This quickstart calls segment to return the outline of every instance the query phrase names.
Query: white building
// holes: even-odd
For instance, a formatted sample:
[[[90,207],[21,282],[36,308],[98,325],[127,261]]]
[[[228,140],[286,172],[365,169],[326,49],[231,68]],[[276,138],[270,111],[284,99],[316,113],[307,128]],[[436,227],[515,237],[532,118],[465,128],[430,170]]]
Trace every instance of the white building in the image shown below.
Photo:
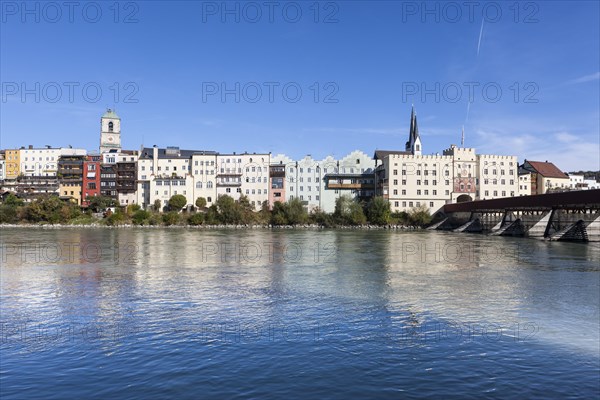
[[[194,192],[195,184],[192,172],[193,157],[195,153],[216,156],[215,152],[210,152],[190,150],[182,150],[176,147],[159,148],[155,146],[151,148],[142,148],[137,164],[137,173],[138,179],[136,195],[136,202],[144,208],[153,206],[156,200],[160,201],[162,207],[166,207],[170,198],[174,195],[179,194],[186,197],[188,206],[194,205],[196,197]]]
[[[579,190],[584,189],[584,175],[568,174],[569,180],[569,188],[573,190]]]
[[[557,191],[568,190],[570,185],[570,181],[568,176],[552,163],[547,161],[544,162],[525,160],[520,169],[531,173],[531,194],[544,194],[550,191]]]
[[[346,179],[351,180],[360,179],[360,175],[369,175],[372,181],[375,164],[374,160],[362,151],[356,150],[338,160],[330,155],[321,160],[317,160],[308,155],[301,159],[296,161],[282,154],[277,155],[272,158],[272,165],[285,165],[285,200],[280,201],[288,201],[294,198],[299,198],[310,213],[318,209],[332,213],[335,209],[335,203],[338,198],[346,193],[359,197],[366,197],[372,195],[373,190],[369,193],[363,192],[356,186],[350,186],[337,183]],[[331,180],[331,189],[327,188],[327,179]]]
[[[41,148],[34,148],[31,144],[26,148],[19,149],[20,155],[20,174],[29,177],[56,177],[58,169],[58,161],[61,156],[85,156],[88,152],[84,149],[78,149],[69,147],[55,148],[48,146]]]
[[[518,192],[518,164],[516,156],[478,155],[473,148],[458,147],[454,145],[443,151],[443,155],[423,155],[416,117],[414,110],[411,114],[409,137],[404,151],[375,150],[374,158],[377,166],[375,177],[375,193],[389,200],[392,211],[408,211],[414,207],[425,206],[433,213],[447,203],[516,196]]]
[[[271,161],[270,154],[243,153],[239,154],[234,153],[232,154],[218,154],[216,158],[216,194],[217,198],[222,195],[228,195],[237,200],[243,195],[247,196],[251,204],[257,211],[260,210],[264,202],[268,202],[269,194],[269,168]]]
[[[600,189],[600,182],[598,182],[594,179],[584,179],[583,183],[588,190],[599,189]]]
[[[4,181],[5,180],[5,176],[6,166],[5,158],[4,154],[0,154],[0,181]]]
[[[532,194],[531,189],[532,191],[531,184],[531,176],[532,176],[530,172],[523,170],[519,170],[518,177],[519,181],[519,185],[518,192],[519,196],[527,196]]]
[[[519,166],[518,166],[517,156],[487,155],[478,155],[478,191],[475,198],[483,200],[516,196],[519,192],[518,173]]]
[[[217,155],[213,152],[197,152],[192,155],[191,170],[194,184],[193,195],[193,203],[194,205],[197,198],[202,197],[206,200],[207,204],[206,206],[209,207],[216,201],[217,197],[216,172],[217,172]]]

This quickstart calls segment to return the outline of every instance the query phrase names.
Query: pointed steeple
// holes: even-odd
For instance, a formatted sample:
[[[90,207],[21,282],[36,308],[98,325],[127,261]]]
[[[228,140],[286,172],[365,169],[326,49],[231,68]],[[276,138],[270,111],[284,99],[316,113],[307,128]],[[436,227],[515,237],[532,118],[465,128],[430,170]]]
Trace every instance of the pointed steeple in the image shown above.
[[[418,126],[417,121],[417,117],[415,112],[414,119],[414,123],[412,135],[413,142],[415,142],[419,136]]]
[[[409,136],[408,141],[407,141],[405,146],[406,150],[412,152],[412,148],[414,143],[415,137],[416,117],[414,109],[414,103],[411,108],[411,115],[410,119]]]
[[[420,155],[422,150],[421,149],[421,139],[420,141],[418,126],[416,113],[413,104],[411,111],[411,118],[409,132],[409,137],[406,143],[406,151],[414,155]]]

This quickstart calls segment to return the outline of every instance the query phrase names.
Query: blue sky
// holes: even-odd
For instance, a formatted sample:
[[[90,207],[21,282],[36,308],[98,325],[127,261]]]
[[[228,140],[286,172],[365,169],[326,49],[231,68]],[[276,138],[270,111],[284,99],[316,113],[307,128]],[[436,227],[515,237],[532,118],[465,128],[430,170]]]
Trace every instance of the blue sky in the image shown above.
[[[600,9],[597,1],[480,2],[471,11],[461,2],[347,1],[335,2],[233,2],[208,2],[192,1],[172,2],[150,1],[119,2],[80,2],[71,10],[61,2],[28,2],[25,10],[21,2],[2,2],[0,65],[2,86],[0,147],[67,145],[98,150],[100,118],[106,107],[115,108],[122,119],[122,137],[124,148],[137,149],[141,144],[212,150],[285,153],[296,159],[310,153],[318,159],[330,154],[340,157],[357,148],[371,154],[374,149],[402,149],[408,135],[411,103],[415,105],[425,153],[435,153],[460,142],[461,126],[465,127],[466,145],[484,153],[516,155],[521,159],[550,160],[563,170],[599,169],[600,147]]]

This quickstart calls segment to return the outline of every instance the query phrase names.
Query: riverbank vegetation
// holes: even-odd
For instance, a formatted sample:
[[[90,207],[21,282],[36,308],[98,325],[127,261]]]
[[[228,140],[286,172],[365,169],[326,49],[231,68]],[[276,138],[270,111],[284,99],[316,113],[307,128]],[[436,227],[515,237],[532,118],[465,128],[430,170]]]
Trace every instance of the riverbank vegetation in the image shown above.
[[[351,226],[357,227],[367,225],[386,226],[390,225],[415,226],[422,227],[430,223],[431,217],[427,208],[422,206],[414,208],[407,212],[392,213],[388,201],[381,197],[372,198],[368,203],[360,202],[350,197],[344,196],[337,199],[334,213],[328,213],[318,209],[308,212],[299,199],[293,199],[284,203],[276,202],[271,210],[266,203],[256,212],[247,197],[242,195],[238,201],[227,195],[220,196],[214,204],[207,208],[205,198],[198,198],[195,202],[195,207],[184,209],[186,204],[185,197],[178,195],[173,196],[165,209],[161,209],[160,201],[148,210],[141,209],[139,205],[117,206],[112,198],[102,197],[94,198],[86,209],[72,203],[63,201],[55,196],[43,196],[27,204],[10,193],[0,205],[0,224],[47,224],[120,226],[118,225],[162,226],[238,225],[281,226],[292,226],[315,225],[328,228]]]

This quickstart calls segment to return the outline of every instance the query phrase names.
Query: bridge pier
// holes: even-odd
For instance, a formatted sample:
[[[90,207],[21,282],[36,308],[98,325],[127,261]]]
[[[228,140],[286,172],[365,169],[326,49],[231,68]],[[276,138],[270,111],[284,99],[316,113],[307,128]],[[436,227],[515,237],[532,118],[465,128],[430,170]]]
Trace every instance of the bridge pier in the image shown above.
[[[443,221],[431,229],[453,230],[457,232],[480,232],[500,236],[524,236],[554,240],[591,241],[600,241],[600,189],[592,190],[517,197],[449,204],[445,205],[440,212],[443,216]]]

